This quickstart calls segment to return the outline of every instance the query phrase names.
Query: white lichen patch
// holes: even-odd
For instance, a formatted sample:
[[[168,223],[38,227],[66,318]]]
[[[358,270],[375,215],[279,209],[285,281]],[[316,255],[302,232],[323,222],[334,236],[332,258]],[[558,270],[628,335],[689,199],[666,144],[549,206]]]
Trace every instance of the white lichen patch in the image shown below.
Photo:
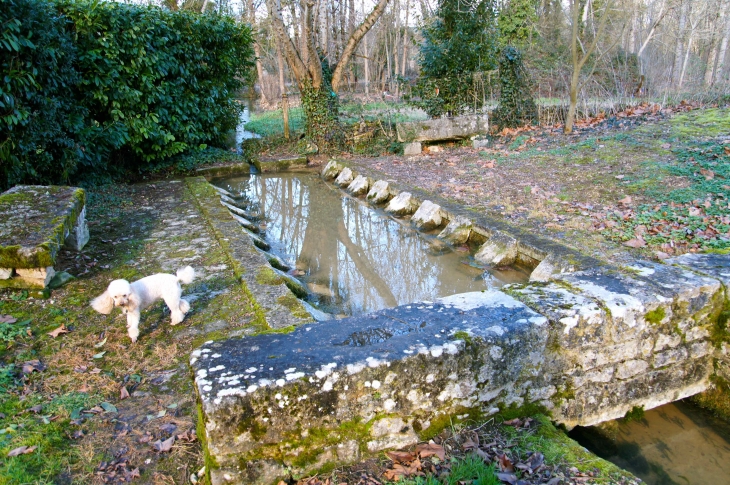
[[[482,307],[489,308],[499,307],[512,308],[523,308],[528,309],[523,304],[503,292],[491,290],[489,291],[463,293],[437,299],[436,302],[455,308],[462,311],[467,311]]]

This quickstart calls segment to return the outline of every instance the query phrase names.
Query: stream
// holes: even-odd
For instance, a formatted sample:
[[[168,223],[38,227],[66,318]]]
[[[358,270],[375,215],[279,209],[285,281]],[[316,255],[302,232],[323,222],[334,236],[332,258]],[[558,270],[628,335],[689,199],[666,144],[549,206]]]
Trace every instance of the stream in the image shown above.
[[[418,233],[407,221],[395,219],[357,199],[345,195],[342,191],[327,184],[315,173],[278,174],[257,174],[211,180],[213,184],[249,201],[249,207],[258,212],[265,223],[265,239],[272,247],[272,252],[286,261],[294,269],[293,274],[305,282],[310,292],[308,302],[323,311],[337,315],[358,315],[417,301],[429,300],[458,293],[483,290],[514,282],[526,282],[530,271],[521,268],[487,271],[473,261],[471,247],[453,248],[443,243],[432,234]]]
[[[569,433],[571,437],[596,454],[633,473],[649,485],[730,485],[730,424],[685,401],[678,401],[645,412],[643,419],[625,422],[619,420],[610,424],[611,437],[594,427],[576,427]]]

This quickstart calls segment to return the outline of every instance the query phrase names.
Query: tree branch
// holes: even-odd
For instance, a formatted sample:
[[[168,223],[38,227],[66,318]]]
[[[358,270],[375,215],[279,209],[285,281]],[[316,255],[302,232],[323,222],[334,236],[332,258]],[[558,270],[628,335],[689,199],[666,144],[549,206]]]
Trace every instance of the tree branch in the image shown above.
[[[341,57],[338,61],[335,69],[333,73],[332,84],[333,91],[337,92],[346,68],[359,43],[383,13],[389,0],[379,0],[373,11],[366,17],[361,25],[355,30],[349,38]]]
[[[276,0],[266,0],[266,3],[275,33],[281,49],[287,61],[289,67],[297,82],[301,88],[302,83],[309,78],[308,71],[291,39],[286,32],[286,27],[282,18],[280,2]]]

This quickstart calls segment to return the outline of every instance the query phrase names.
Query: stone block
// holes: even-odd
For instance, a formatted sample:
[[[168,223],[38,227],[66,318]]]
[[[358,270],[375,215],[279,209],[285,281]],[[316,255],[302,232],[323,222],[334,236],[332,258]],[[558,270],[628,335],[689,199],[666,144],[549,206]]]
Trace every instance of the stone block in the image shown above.
[[[570,274],[554,275],[554,278],[567,283],[587,296],[594,298],[607,308],[611,315],[610,338],[617,342],[642,338],[655,332],[674,333],[674,325],[683,322],[693,322],[692,325],[704,326],[716,309],[717,302],[721,297],[721,286],[719,281],[692,273],[681,268],[657,263],[643,262],[636,262],[629,268],[631,272],[612,271],[608,268],[598,268]]]
[[[321,174],[323,179],[328,181],[337,178],[341,171],[343,170],[344,166],[332,158],[325,166],[322,170]]]
[[[487,148],[489,145],[489,139],[485,138],[476,137],[472,139],[472,146],[474,149]]]
[[[0,268],[0,280],[6,280],[11,278],[13,274],[13,269],[11,268]]]
[[[253,164],[260,173],[272,173],[285,171],[297,168],[306,168],[308,161],[307,156],[299,156],[280,158],[276,158],[254,157],[252,161]]]
[[[380,204],[388,202],[395,194],[391,188],[389,183],[382,180],[377,180],[371,187],[367,195],[367,199],[373,204]]]
[[[397,138],[399,142],[412,142],[435,141],[466,139],[478,134],[488,133],[488,120],[486,116],[474,115],[468,115],[449,118],[442,118],[413,122],[400,123],[396,125]]]
[[[346,190],[355,196],[359,196],[367,194],[373,182],[372,178],[361,175],[358,175],[348,186]]]
[[[447,216],[443,209],[438,205],[426,200],[419,207],[412,217],[411,222],[419,229],[425,231],[431,230],[440,227],[445,223]]]
[[[616,371],[616,376],[620,379],[626,379],[637,375],[644,372],[649,366],[648,362],[641,360],[629,360],[618,365]]]
[[[350,168],[346,167],[342,169],[342,170],[337,177],[334,182],[337,185],[341,187],[345,187],[349,185],[354,179],[355,175]]]
[[[457,216],[450,220],[447,226],[441,231],[437,237],[448,243],[456,245],[464,244],[468,241],[473,225],[469,219],[461,216]]]
[[[20,185],[0,194],[0,268],[43,268],[54,266],[56,257],[66,238],[71,232],[78,232],[79,239],[75,243],[76,247],[83,247],[84,240],[88,234],[85,222],[85,191],[79,188],[56,186],[36,186]]]
[[[475,255],[475,260],[481,264],[498,266],[509,265],[514,263],[517,257],[517,240],[514,238],[503,233],[494,233],[479,249]]]
[[[351,441],[356,438],[361,451],[371,454],[416,443],[420,437],[481,409],[497,408],[526,399],[546,341],[547,320],[501,292],[478,292],[449,297],[430,303],[416,303],[338,321],[336,325],[316,324],[302,326],[289,334],[273,334],[208,343],[193,352],[190,359],[203,414],[205,441],[215,469],[210,471],[214,483],[269,484],[292,474],[307,474],[326,464],[345,463],[360,458]]]
[[[397,216],[403,216],[412,214],[419,208],[419,201],[408,192],[402,192],[388,202],[388,204],[384,210],[388,213]]]
[[[73,251],[80,252],[90,239],[89,231],[85,215],[86,213],[84,205],[75,223],[66,236],[64,243],[64,247]]]
[[[403,152],[404,156],[409,156],[420,155],[422,151],[422,146],[420,142],[412,142],[404,144],[403,148]]]
[[[241,226],[245,228],[249,231],[256,233],[260,233],[261,229],[257,225],[245,218],[235,213],[231,213],[231,215]]]

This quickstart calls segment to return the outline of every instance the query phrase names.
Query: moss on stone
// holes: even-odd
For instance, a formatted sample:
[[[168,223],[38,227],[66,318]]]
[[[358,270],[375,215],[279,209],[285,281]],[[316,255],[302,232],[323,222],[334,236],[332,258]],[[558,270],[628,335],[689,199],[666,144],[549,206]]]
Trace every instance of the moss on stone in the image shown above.
[[[275,286],[283,283],[284,279],[279,275],[274,272],[271,268],[263,266],[264,267],[260,267],[256,274],[256,282],[260,284],[267,285],[271,285]]]
[[[646,321],[654,325],[660,324],[665,317],[667,315],[663,306],[658,306],[657,308],[651,311],[645,313],[644,317]]]
[[[693,403],[701,407],[710,411],[717,416],[726,421],[730,422],[730,383],[723,378],[714,374],[711,378],[712,386],[704,392],[694,395],[690,399]]]
[[[427,441],[437,436],[443,430],[448,427],[467,421],[478,422],[483,420],[484,414],[480,407],[473,407],[469,408],[461,406],[457,408],[452,412],[439,415],[431,418],[428,427],[418,432],[414,426],[414,430],[422,441]]]
[[[311,318],[311,316],[302,303],[298,298],[291,294],[290,294],[279,297],[276,302],[289,309],[294,316],[298,318]]]
[[[626,422],[635,421],[640,421],[644,419],[645,415],[645,411],[643,406],[633,406],[631,410],[627,411],[622,419]]]
[[[565,382],[562,386],[558,386],[557,390],[551,398],[552,402],[557,406],[560,406],[565,400],[575,399],[575,391],[572,386],[571,382]]]

